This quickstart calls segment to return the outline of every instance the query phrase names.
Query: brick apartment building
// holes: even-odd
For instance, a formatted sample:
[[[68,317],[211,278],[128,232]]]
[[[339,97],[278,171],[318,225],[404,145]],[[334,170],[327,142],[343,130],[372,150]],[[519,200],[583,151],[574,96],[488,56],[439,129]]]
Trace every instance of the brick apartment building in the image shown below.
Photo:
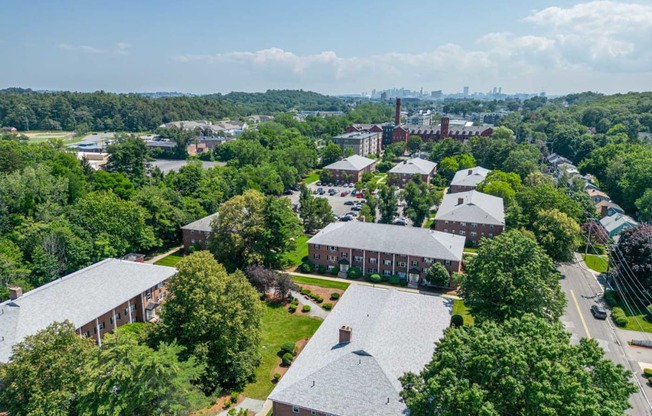
[[[464,169],[457,171],[452,180],[448,192],[451,193],[465,192],[475,190],[478,184],[484,180],[491,171],[482,167],[473,167],[475,168]]]
[[[502,198],[482,193],[476,190],[445,195],[434,220],[435,230],[465,237],[470,244],[475,246],[482,237],[492,238],[503,232],[505,227],[505,220],[504,207]]]
[[[209,238],[212,233],[212,222],[218,215],[218,213],[214,213],[184,226],[181,228],[182,232],[184,251],[187,254],[190,250],[191,246],[195,246],[202,250],[206,250],[208,247],[208,242]]]
[[[437,172],[437,163],[418,158],[414,158],[400,163],[393,167],[388,173],[388,184],[402,187],[416,175],[420,175],[423,182],[430,184],[430,180]]]
[[[175,268],[109,258],[23,294],[21,288],[12,288],[9,300],[0,304],[0,363],[6,363],[10,360],[13,346],[55,322],[71,321],[80,336],[92,337],[100,345],[103,336],[118,327],[128,323],[158,320],[157,311],[159,305],[166,295],[166,281],[176,273]]]
[[[382,132],[372,131],[368,132],[355,132],[347,133],[333,137],[332,141],[340,147],[344,155],[349,148],[355,156],[357,155],[364,157],[371,155],[380,155],[382,148]]]
[[[342,274],[346,273],[350,267],[359,267],[364,274],[375,273],[385,276],[397,275],[403,279],[407,279],[410,286],[414,287],[423,283],[428,269],[433,263],[438,262],[444,265],[450,273],[457,273],[461,271],[462,256],[465,242],[464,237],[420,228],[352,221],[332,223],[308,240],[309,258],[317,266],[323,266],[330,270],[338,266]]]
[[[331,164],[322,169],[330,171],[333,182],[343,182],[347,183],[352,182],[354,183],[360,181],[364,173],[371,173],[376,170],[377,160],[366,158],[358,155],[354,155]]]

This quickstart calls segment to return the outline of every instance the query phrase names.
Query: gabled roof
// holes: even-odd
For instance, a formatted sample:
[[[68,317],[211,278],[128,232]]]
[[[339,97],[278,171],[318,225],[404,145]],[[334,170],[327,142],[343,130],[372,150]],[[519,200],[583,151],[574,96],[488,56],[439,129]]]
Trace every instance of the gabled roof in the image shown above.
[[[598,211],[604,206],[615,210],[621,213],[624,213],[624,210],[617,204],[609,200],[602,200],[595,204],[595,206]]]
[[[370,137],[377,137],[380,133],[381,132],[361,131],[356,131],[354,132],[346,133],[341,135],[335,136],[334,135],[333,139],[346,139],[363,140]]]
[[[430,175],[436,167],[437,163],[422,159],[418,158],[413,158],[399,164],[393,167],[388,173],[405,174],[417,174]]]
[[[407,371],[418,372],[429,362],[434,351],[434,343],[441,338],[450,321],[450,302],[440,297],[401,292],[394,289],[373,288],[361,285],[350,285],[337,305],[325,320],[269,397],[273,401],[294,405],[324,413],[345,416],[373,415],[384,416],[407,414],[406,405],[400,401],[401,384],[398,379]],[[339,345],[339,329],[343,326],[349,326],[352,330],[351,343]]]
[[[464,237],[418,227],[406,227],[388,224],[367,223],[358,221],[332,223],[311,238],[308,243],[390,253],[455,261],[461,261],[465,242]]]
[[[325,169],[334,170],[359,171],[371,165],[376,162],[376,160],[357,155],[354,155],[339,161],[333,163],[323,168]]]
[[[212,223],[213,219],[218,217],[219,213],[214,213],[198,220],[188,224],[180,228],[183,230],[188,230],[203,231],[208,232],[212,231]]]
[[[617,230],[620,227],[624,225],[635,226],[639,223],[632,218],[624,214],[615,214],[617,215],[608,216],[601,219],[600,218],[600,222],[607,232],[610,234]]]
[[[605,198],[605,199],[609,199],[609,195],[602,191],[597,189],[590,188],[586,188],[585,191],[589,196],[590,197],[599,196]]]
[[[175,268],[109,258],[26,293],[13,301],[9,300],[0,304],[0,362],[7,363],[12,353],[11,348],[26,337],[35,334],[52,323],[68,320],[78,328],[174,275],[177,272]]]
[[[474,190],[472,191],[449,194],[445,195],[434,220],[443,220],[494,225],[505,225],[505,218],[504,207],[502,198],[486,194]]]
[[[463,169],[456,172],[452,181],[451,182],[451,186],[469,186],[473,187],[477,186],[480,182],[484,180],[491,171],[482,167],[474,167],[467,169]]]

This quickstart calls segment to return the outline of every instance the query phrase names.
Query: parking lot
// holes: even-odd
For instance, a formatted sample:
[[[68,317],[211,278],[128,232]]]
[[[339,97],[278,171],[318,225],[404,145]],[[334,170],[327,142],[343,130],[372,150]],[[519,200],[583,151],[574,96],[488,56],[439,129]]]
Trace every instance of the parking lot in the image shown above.
[[[340,217],[351,212],[354,205],[346,205],[347,201],[354,204],[365,199],[350,195],[352,191],[356,189],[353,187],[336,186],[330,187],[322,185],[311,184],[307,187],[312,191],[314,197],[319,197],[326,198],[331,206],[334,214]],[[300,192],[295,192],[291,195],[288,195],[293,204],[299,204],[299,198]],[[314,192],[321,188],[322,188],[325,193],[321,195]],[[337,191],[332,195],[329,194],[329,189],[333,189]],[[403,208],[399,206],[399,216],[402,216]],[[341,196],[341,192],[347,192],[347,196]],[[408,219],[406,224],[411,225],[410,221]],[[377,213],[377,218],[379,218],[379,213]],[[357,214],[357,211],[352,211]]]

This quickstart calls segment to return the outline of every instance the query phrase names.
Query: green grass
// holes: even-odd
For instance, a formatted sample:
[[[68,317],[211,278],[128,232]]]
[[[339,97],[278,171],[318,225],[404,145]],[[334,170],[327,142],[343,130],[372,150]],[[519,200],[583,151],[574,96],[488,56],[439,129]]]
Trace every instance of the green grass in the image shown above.
[[[452,314],[458,314],[463,316],[464,320],[464,325],[473,325],[475,319],[471,316],[469,308],[465,305],[463,300],[454,300],[452,311]]]
[[[290,276],[295,283],[300,284],[312,285],[327,288],[346,290],[350,284],[345,282],[333,281],[329,280],[306,277],[300,276]]]
[[[255,372],[256,381],[246,386],[243,393],[247,397],[264,400],[270,394],[274,387],[271,373],[280,360],[277,354],[282,344],[286,342],[295,342],[312,336],[321,324],[321,320],[303,315],[289,313],[286,307],[276,304],[267,304],[263,312],[262,324],[261,363]]]
[[[477,255],[477,248],[471,247],[465,247],[463,251],[467,253],[476,253]]]
[[[379,174],[375,174],[373,178],[369,181],[369,183],[378,184],[378,182],[382,179],[387,177],[387,174],[385,173],[381,173]]]
[[[608,264],[608,260],[606,256],[588,254],[586,255],[582,255],[588,267],[596,272],[603,273],[607,271]]]
[[[183,256],[178,254],[171,254],[155,262],[156,265],[175,267],[180,260],[183,259]]]
[[[308,255],[308,246],[307,242],[310,237],[303,235],[296,238],[295,245],[295,250],[286,254],[286,259],[289,265],[294,266],[298,266],[302,264],[302,259]]]
[[[304,180],[304,182],[306,185],[314,183],[318,181],[320,177],[321,170],[314,170],[316,171],[312,171]]]

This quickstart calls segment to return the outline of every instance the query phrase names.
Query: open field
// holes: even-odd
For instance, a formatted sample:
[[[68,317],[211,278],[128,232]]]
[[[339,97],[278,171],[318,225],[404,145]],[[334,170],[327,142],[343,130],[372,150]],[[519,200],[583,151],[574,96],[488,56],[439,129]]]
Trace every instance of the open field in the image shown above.
[[[28,137],[30,143],[42,143],[47,141],[52,140],[60,139],[66,144],[76,143],[82,141],[82,137],[75,137],[75,132],[61,131],[32,131],[28,132],[20,133]]]
[[[310,184],[314,183],[318,181],[320,177],[321,170],[315,170],[306,176],[306,178],[302,181],[306,184]]]
[[[464,320],[464,325],[473,325],[475,319],[471,315],[468,307],[465,305],[463,300],[454,300],[453,304],[452,313],[453,315],[456,314],[463,316]]]

